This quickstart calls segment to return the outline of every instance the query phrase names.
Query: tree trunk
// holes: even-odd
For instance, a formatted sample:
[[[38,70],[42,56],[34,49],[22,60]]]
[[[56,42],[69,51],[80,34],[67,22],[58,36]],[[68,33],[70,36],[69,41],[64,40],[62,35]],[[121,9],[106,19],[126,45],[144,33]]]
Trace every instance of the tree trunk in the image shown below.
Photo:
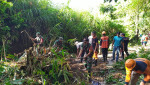
[[[7,62],[6,54],[5,47],[6,40],[4,39],[2,39],[3,47],[4,57]]]
[[[138,27],[139,23],[139,6],[137,7],[136,18],[136,22],[135,20],[136,28],[136,36],[138,42],[139,36],[138,38],[139,32],[139,25]]]
[[[3,49],[2,47],[1,56],[1,61],[4,59],[2,58],[3,56]]]

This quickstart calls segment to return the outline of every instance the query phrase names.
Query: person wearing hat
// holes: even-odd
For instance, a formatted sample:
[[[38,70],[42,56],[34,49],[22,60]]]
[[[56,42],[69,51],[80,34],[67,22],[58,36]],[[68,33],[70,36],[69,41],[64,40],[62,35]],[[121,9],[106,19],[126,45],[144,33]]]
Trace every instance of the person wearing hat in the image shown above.
[[[78,57],[80,57],[82,53],[86,54],[85,53],[87,54],[84,56],[86,64],[85,63],[86,70],[88,70],[89,75],[91,72],[92,62],[93,50],[92,46],[89,42],[88,38],[84,38],[83,41],[82,45],[81,46],[80,52]]]
[[[140,85],[146,85],[146,82],[147,84],[150,80],[150,61],[144,58],[138,58],[134,59],[130,59],[126,60],[125,65],[126,72],[125,85],[136,85],[136,83],[141,75],[143,74],[144,76],[144,80],[141,81]]]
[[[81,46],[83,43],[84,42],[80,42],[76,41],[75,44],[77,48],[77,57],[79,54],[79,52],[81,48]],[[81,62],[82,64],[84,54],[83,52],[81,55]]]
[[[102,49],[102,53],[104,62],[107,61],[107,57],[109,45],[109,38],[110,37],[106,36],[106,32],[104,31],[103,30],[102,35],[100,42],[100,46]]]
[[[122,44],[123,48],[122,51],[124,51],[124,44],[123,39],[124,38],[120,37],[120,32],[117,32],[117,36],[114,36],[112,44],[113,50],[113,57],[112,61],[115,60],[115,53],[117,50],[116,62],[118,62],[119,56],[119,54],[121,46]]]
[[[42,45],[44,40],[43,41],[43,37],[39,34],[41,33],[39,32],[36,33],[36,38],[29,37],[34,41],[35,41],[34,46],[36,46],[36,47],[35,51],[36,49],[36,55],[39,56],[38,53],[39,55],[39,50]]]
[[[56,48],[56,52],[58,52],[62,50],[63,48],[63,37],[59,37],[59,39],[55,41],[53,47]]]
[[[40,32],[37,32],[36,34],[36,38],[30,38],[35,41],[36,45],[41,45],[43,42],[43,38],[40,34]]]

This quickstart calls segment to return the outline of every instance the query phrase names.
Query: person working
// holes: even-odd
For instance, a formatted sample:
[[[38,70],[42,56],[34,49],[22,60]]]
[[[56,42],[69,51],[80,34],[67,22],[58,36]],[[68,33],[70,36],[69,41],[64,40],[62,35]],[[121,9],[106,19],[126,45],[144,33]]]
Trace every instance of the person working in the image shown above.
[[[150,80],[150,61],[144,58],[137,58],[135,59],[130,59],[126,60],[125,65],[126,72],[125,85],[136,85],[136,83],[141,75],[143,74],[144,75],[144,79],[145,80],[141,81],[140,85],[146,85],[146,82],[147,84]]]
[[[79,51],[80,53],[81,46],[83,43],[84,42],[80,42],[76,41],[75,44],[77,48],[77,56],[79,56]],[[81,64],[83,61],[84,51],[83,53],[82,51],[81,58]]]
[[[83,40],[83,44],[81,46],[80,52],[78,57],[80,57],[82,53],[86,53],[86,55],[84,56],[86,64],[85,65],[86,69],[86,71],[87,69],[90,76],[92,65],[92,59],[93,53],[93,49],[90,43],[89,42],[88,38],[84,38]]]
[[[59,37],[59,39],[55,41],[53,47],[56,48],[56,52],[58,52],[62,50],[63,48],[63,38],[61,37]]]

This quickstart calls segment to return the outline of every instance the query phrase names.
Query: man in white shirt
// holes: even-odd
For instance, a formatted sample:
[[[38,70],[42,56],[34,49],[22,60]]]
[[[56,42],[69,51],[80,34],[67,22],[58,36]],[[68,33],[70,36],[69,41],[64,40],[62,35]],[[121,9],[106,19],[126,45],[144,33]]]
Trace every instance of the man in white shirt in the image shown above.
[[[77,48],[77,57],[79,54],[80,48],[83,42],[80,42],[76,41],[75,44]]]
[[[88,38],[89,39],[89,43],[92,44],[92,40],[93,36],[92,35],[92,31],[91,34]]]

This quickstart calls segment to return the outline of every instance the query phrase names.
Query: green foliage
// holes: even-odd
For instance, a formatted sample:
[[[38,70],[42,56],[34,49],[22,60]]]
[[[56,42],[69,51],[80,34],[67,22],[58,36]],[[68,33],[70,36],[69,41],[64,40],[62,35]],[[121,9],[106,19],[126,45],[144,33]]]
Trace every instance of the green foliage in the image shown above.
[[[137,53],[135,52],[133,53],[132,53],[127,57],[125,57],[125,61],[128,59],[133,59],[137,58]]]
[[[118,82],[119,79],[115,79],[113,75],[108,75],[106,79],[107,84],[108,83],[113,83],[111,82],[115,83]]]
[[[50,58],[45,58],[42,64],[43,67],[47,67],[46,69],[44,70],[40,68],[36,68],[34,72],[34,75],[42,76],[42,77],[45,83],[45,80],[47,84],[48,83],[60,85],[68,83],[72,83],[70,81],[72,78],[73,77],[71,73],[68,71],[70,67],[69,66],[65,60],[66,56],[67,58],[68,53],[66,53],[63,49],[62,52],[60,52],[56,53],[53,48],[51,52],[52,54],[52,55],[48,57]],[[48,68],[47,65],[48,65],[49,65]]]
[[[13,44],[20,42],[26,43],[25,45],[30,42],[20,41],[21,40],[19,37],[27,39],[26,36],[21,36],[20,33],[23,30],[27,30],[31,36],[34,36],[37,31],[39,31],[42,35],[44,38],[44,45],[49,45],[49,40],[52,40],[52,44],[53,43],[53,39],[55,39],[61,36],[64,38],[65,45],[67,50],[70,50],[75,49],[67,42],[69,39],[73,39],[75,38],[79,40],[77,41],[82,41],[83,38],[89,36],[91,31],[96,31],[99,39],[101,37],[101,33],[102,31],[106,31],[111,40],[116,33],[116,32],[120,31],[126,33],[125,29],[124,29],[123,25],[119,24],[117,24],[119,23],[110,19],[115,19],[115,17],[113,14],[113,13],[116,9],[116,8],[110,5],[104,7],[104,11],[109,12],[111,12],[110,15],[110,16],[102,18],[96,17],[86,11],[81,12],[72,10],[72,9],[67,6],[65,6],[59,9],[55,8],[51,5],[52,3],[47,0],[14,0],[13,2],[12,0],[13,6],[12,8],[11,6],[10,12],[7,12],[7,15],[10,15],[10,18],[9,23],[5,22],[5,24],[7,24],[10,30],[13,31],[15,31],[15,33],[13,33],[11,32],[11,39],[13,34],[14,35],[13,40],[15,39],[19,39],[18,41],[13,42]],[[24,47],[26,47],[21,45],[19,45],[17,49]],[[109,10],[110,7],[110,11]]]
[[[145,58],[149,60],[150,60],[150,50],[146,51],[142,48],[139,52],[139,54],[138,54],[140,58]]]
[[[122,61],[118,62],[115,62],[117,63],[113,65],[114,68],[120,70],[125,70],[125,63],[124,62],[126,61]]]

